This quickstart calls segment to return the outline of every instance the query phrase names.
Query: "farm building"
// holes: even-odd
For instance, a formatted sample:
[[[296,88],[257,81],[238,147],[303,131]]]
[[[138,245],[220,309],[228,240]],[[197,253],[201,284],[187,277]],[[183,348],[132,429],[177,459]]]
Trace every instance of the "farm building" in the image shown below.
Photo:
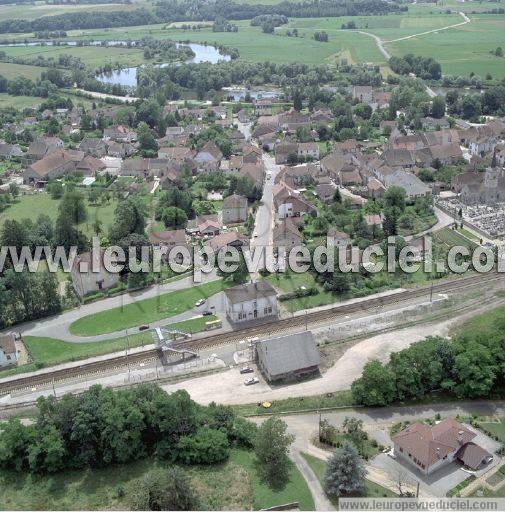
[[[313,335],[311,331],[306,331],[298,333],[261,341],[255,344],[257,362],[258,366],[265,377],[268,381],[291,380],[303,377],[307,375],[313,374],[319,371],[320,357]]]

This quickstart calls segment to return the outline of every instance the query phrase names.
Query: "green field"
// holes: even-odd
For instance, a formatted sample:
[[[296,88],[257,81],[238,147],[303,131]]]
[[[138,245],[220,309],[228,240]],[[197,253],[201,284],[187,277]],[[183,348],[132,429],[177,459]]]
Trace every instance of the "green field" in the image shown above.
[[[0,62],[0,75],[1,75],[10,80],[20,76],[27,78],[31,80],[35,80],[39,78],[44,69],[43,67],[11,63]]]
[[[69,471],[46,476],[0,472],[0,483],[2,490],[0,497],[0,509],[5,510],[126,510],[130,509],[123,492],[128,483],[139,478],[154,467],[166,467],[169,463],[147,459],[124,465],[78,471]],[[227,462],[219,465],[201,466],[182,466],[201,501],[202,510],[257,510],[296,501],[300,503],[300,510],[314,510],[314,503],[307,484],[295,466],[291,465],[290,478],[285,487],[279,490],[273,490],[260,479],[254,453],[242,450],[233,449]]]
[[[295,412],[312,411],[347,407],[351,408],[355,404],[350,391],[342,391],[320,395],[295,397],[273,401],[268,409],[256,403],[252,404],[235,405],[233,408],[238,415],[249,416],[256,416],[264,414],[275,414]]]
[[[505,15],[482,15],[478,17],[472,17],[471,23],[444,31],[388,44],[386,46],[393,55],[403,55],[409,53],[435,58],[441,63],[443,73],[468,76],[472,72],[483,77],[489,72],[495,78],[505,78],[505,59],[490,54],[496,47],[505,45]]]
[[[66,13],[85,11],[96,11],[101,12],[105,11],[126,10],[131,10],[135,8],[135,5],[121,4],[87,4],[77,5],[73,4],[65,5],[52,5],[40,2],[36,5],[27,4],[19,5],[0,5],[0,19],[23,19],[32,20],[44,16],[53,16]]]
[[[37,107],[42,103],[43,99],[39,97],[23,96],[13,96],[6,93],[0,93],[0,108],[4,108],[11,107],[18,109],[23,109],[29,107]]]
[[[192,308],[197,300],[209,297],[223,290],[225,285],[220,281],[214,281],[201,285],[160,295],[160,296],[135,302],[124,306],[80,318],[71,324],[70,331],[73,335],[84,336],[91,336],[118,331],[168,318],[184,312]]]
[[[357,29],[376,35],[385,41],[387,49],[395,56],[410,53],[436,57],[441,62],[444,73],[468,75],[472,71],[481,76],[489,72],[497,79],[505,76],[504,60],[490,54],[496,47],[505,45],[504,33],[505,15],[471,14],[471,24],[397,41],[399,39],[463,22],[458,12],[463,9],[470,13],[501,6],[501,2],[467,2],[463,4],[452,1],[437,5],[429,4],[409,5],[409,12],[379,16],[369,16],[322,18],[291,18],[288,24],[276,28],[275,34],[264,34],[259,27],[251,27],[249,20],[238,21],[239,32],[233,33],[215,33],[210,26],[199,30],[183,30],[173,25],[160,24],[128,28],[128,38],[135,39],[147,36],[237,47],[241,59],[251,61],[269,61],[277,63],[299,61],[309,64],[334,63],[344,59],[351,63],[375,63],[387,68],[385,59],[370,36],[347,30],[341,30],[342,24],[352,20],[356,23]],[[143,61],[142,51],[133,49],[108,48],[105,54],[101,48],[58,48],[37,47],[33,48],[8,48],[7,53],[14,55],[34,55],[57,56],[61,51],[80,56],[88,65],[94,66],[108,62],[118,62],[135,66]],[[97,40],[111,40],[124,38],[124,28],[69,30],[68,38],[76,37]],[[317,42],[312,38],[315,30],[325,30],[330,37],[327,43]],[[286,30],[298,29],[299,37],[286,37]]]

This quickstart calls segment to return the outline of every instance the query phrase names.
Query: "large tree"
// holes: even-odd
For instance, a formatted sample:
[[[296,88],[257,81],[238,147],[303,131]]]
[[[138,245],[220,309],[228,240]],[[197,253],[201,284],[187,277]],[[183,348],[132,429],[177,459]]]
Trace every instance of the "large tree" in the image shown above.
[[[337,449],[329,458],[326,467],[323,480],[326,492],[331,496],[338,497],[356,493],[362,493],[364,489],[364,481],[366,473],[363,461],[360,457],[356,448],[351,442],[345,442],[342,447]]]
[[[289,472],[290,462],[288,456],[289,448],[295,437],[287,433],[287,426],[285,422],[275,417],[271,417],[262,423],[258,430],[255,445],[255,452],[257,457],[261,464],[265,478],[269,484],[275,487],[281,485],[286,482],[289,476]]]
[[[395,376],[389,368],[384,366],[378,361],[371,361],[366,364],[361,377],[353,382],[351,388],[353,397],[357,403],[368,406],[384,406],[389,404],[394,401],[396,397],[395,382]]]

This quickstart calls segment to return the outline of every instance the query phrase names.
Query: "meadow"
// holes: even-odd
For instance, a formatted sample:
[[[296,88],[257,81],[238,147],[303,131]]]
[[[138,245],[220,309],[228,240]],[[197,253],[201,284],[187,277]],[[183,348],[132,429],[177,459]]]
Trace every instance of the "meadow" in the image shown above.
[[[129,508],[124,490],[131,481],[140,478],[150,470],[157,467],[167,467],[169,463],[152,459],[143,459],[130,464],[77,471],[68,471],[45,476],[0,472],[0,483],[2,490],[0,497],[0,508],[6,510],[125,510]],[[258,510],[291,502],[298,501],[301,510],[314,510],[314,504],[308,485],[294,464],[290,466],[289,480],[283,488],[275,490],[268,486],[259,476],[256,457],[252,452],[232,448],[229,460],[223,464],[204,466],[182,466],[191,482],[192,486],[202,502],[202,510]]]
[[[86,4],[78,5],[74,4],[60,5],[55,5],[43,3],[29,4],[18,5],[12,4],[0,6],[0,19],[21,19],[32,20],[44,16],[53,16],[68,13],[72,13],[84,11],[97,11],[99,12],[121,10],[131,10],[137,7],[133,4],[122,4],[118,3],[98,4]]]
[[[449,0],[438,5],[428,4],[409,5],[409,12],[379,16],[338,17],[332,18],[291,18],[288,24],[276,28],[274,34],[264,34],[259,27],[251,27],[248,19],[235,22],[239,29],[237,33],[213,32],[211,25],[194,31],[182,29],[179,24],[137,26],[128,28],[127,37],[131,39],[139,39],[147,35],[155,38],[221,45],[237,48],[240,53],[240,59],[248,61],[270,61],[276,63],[288,63],[296,60],[312,65],[321,63],[334,64],[345,60],[350,63],[373,63],[388,71],[386,59],[369,36],[352,30],[341,30],[342,24],[353,21],[357,29],[380,37],[389,51],[394,55],[413,53],[425,56],[434,56],[441,62],[443,73],[469,75],[472,71],[483,78],[489,71],[495,78],[505,78],[505,60],[489,53],[498,46],[504,46],[505,15],[470,14],[472,22],[432,34],[415,35],[460,23],[464,20],[458,13],[463,10],[469,13],[500,7],[502,2],[466,2],[462,4]],[[137,65],[144,62],[142,51],[134,49],[108,48],[106,52],[99,48],[90,47],[68,48],[33,47],[5,49],[9,55],[57,57],[61,52],[78,56],[91,67],[111,63]],[[67,39],[78,38],[94,40],[117,40],[125,37],[125,28],[69,30]],[[314,31],[325,30],[329,36],[329,42],[318,42],[313,39]],[[296,28],[299,37],[288,37],[286,33]]]
[[[44,69],[43,67],[27,65],[19,64],[12,63],[0,62],[0,74],[6,78],[11,80],[19,76],[27,78],[31,80],[35,80],[39,78]]]
[[[0,214],[0,228],[6,220],[19,220],[28,219],[35,221],[40,214],[48,215],[54,222],[58,213],[59,200],[52,199],[49,194],[43,192],[32,195],[23,195],[18,197],[15,202]],[[109,227],[113,222],[114,214],[117,204],[116,199],[102,205],[91,205],[86,201],[88,215],[88,219],[83,223],[79,225],[79,229],[89,237],[93,235],[93,225],[97,219],[101,222],[103,231],[106,233]]]

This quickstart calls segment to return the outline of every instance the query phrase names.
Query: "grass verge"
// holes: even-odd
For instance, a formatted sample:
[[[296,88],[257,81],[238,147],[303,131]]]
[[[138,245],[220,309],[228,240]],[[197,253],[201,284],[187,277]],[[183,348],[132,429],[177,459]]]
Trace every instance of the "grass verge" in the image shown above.
[[[44,367],[65,363],[124,350],[128,347],[132,348],[152,344],[152,331],[144,331],[127,336],[98,342],[73,343],[53,338],[29,336],[22,338],[30,354],[31,362],[28,364],[0,372],[0,378],[21,373],[35,371]],[[198,317],[165,326],[166,330],[175,330],[190,333],[195,333],[204,331],[206,322],[218,319],[213,316]]]
[[[244,416],[256,416],[268,414],[299,412],[337,408],[352,407],[355,405],[350,391],[342,391],[320,395],[304,397],[294,397],[275,401],[271,403],[271,407],[265,408],[260,404],[245,404],[232,406],[237,414]]]
[[[213,281],[205,284],[164,294],[156,297],[142,300],[123,306],[80,318],[70,325],[70,333],[79,336],[90,336],[104,334],[150,323],[177,315],[191,309],[197,300],[207,298],[223,290],[227,286],[221,281]]]

